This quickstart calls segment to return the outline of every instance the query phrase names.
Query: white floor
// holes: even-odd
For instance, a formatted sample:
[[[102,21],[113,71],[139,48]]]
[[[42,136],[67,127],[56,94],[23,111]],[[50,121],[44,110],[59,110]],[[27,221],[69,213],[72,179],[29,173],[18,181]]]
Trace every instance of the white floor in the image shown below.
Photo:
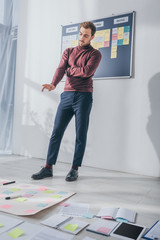
[[[0,156],[0,178],[5,178],[22,182],[48,186],[48,187],[55,186],[61,190],[66,191],[73,191],[77,193],[69,199],[73,202],[86,203],[90,203],[90,212],[97,214],[101,207],[113,206],[116,207],[124,207],[135,210],[137,213],[136,223],[150,228],[154,222],[160,219],[160,179],[143,176],[117,172],[88,167],[81,167],[79,171],[79,179],[75,182],[66,182],[65,177],[70,169],[70,165],[58,162],[54,169],[54,177],[42,180],[38,180],[36,181],[31,179],[31,175],[36,172],[39,171],[41,166],[44,166],[45,162],[43,159],[28,158],[21,156]],[[59,212],[60,208],[61,207],[58,206],[50,208],[30,217],[23,217],[23,219],[32,223],[39,223],[43,220],[52,215]],[[74,239],[82,240],[84,236],[88,236],[98,240],[102,239],[106,239],[106,237],[83,230]],[[112,237],[107,237],[107,239],[116,239]]]

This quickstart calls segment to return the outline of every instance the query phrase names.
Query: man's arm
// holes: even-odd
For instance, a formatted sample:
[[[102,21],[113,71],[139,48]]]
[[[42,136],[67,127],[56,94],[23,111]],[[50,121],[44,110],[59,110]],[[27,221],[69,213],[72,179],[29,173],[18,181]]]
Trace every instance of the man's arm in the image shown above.
[[[69,54],[68,53],[69,49],[66,49],[63,54],[59,65],[58,68],[57,68],[52,80],[52,83],[50,84],[43,84],[42,87],[42,91],[43,93],[44,89],[48,89],[46,90],[51,91],[55,89],[57,84],[58,84],[63,77],[67,68],[68,64],[68,58]]]
[[[92,76],[95,72],[98,66],[101,59],[101,53],[98,51],[96,51],[96,52],[92,54],[92,55],[88,61],[86,66],[84,67],[73,66],[68,68],[67,69],[67,76],[72,76],[77,77],[88,78]]]

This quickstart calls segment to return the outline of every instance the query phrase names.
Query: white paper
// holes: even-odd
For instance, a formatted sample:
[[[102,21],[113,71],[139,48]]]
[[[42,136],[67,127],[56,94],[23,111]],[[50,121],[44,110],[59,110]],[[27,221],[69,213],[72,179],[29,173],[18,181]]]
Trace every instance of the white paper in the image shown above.
[[[1,213],[0,218],[0,222],[2,225],[2,227],[0,227],[0,234],[7,231],[12,228],[16,227],[17,226],[23,222],[25,221],[18,219],[8,216],[2,215]]]
[[[157,238],[157,240],[160,239],[160,221],[158,221],[157,224],[156,224],[151,228],[147,234],[145,234],[145,237],[152,239]]]
[[[36,234],[31,238],[27,239],[30,240],[52,240],[50,239],[57,240],[72,240],[73,238],[73,236],[69,234],[61,232],[57,230],[48,228],[44,228],[44,229]]]
[[[79,203],[69,203],[69,206],[65,207],[62,208],[60,212],[61,214],[71,216],[77,217],[81,217],[85,214],[88,213],[89,208],[89,204]]]
[[[61,215],[60,214],[56,214],[43,221],[40,223],[51,227],[52,227],[56,228],[58,225],[62,223],[68,219],[70,219],[70,217]]]
[[[108,207],[104,208],[101,208],[97,215],[99,217],[110,217],[115,218],[116,216],[116,214],[118,210],[118,208]]]
[[[40,231],[41,231],[42,227],[42,226],[34,224],[28,223],[29,222],[25,222],[13,228],[6,232],[1,235],[0,234],[0,239],[5,240],[12,240],[13,238],[9,235],[7,234],[12,231],[17,227],[23,231],[24,231],[24,235],[23,233],[18,239],[24,240],[28,240],[31,237],[36,233]]]

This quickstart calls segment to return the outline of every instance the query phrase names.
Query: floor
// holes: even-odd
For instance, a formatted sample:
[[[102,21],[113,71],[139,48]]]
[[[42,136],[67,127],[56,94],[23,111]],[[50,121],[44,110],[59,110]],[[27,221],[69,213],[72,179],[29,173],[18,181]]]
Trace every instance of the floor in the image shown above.
[[[54,186],[64,191],[73,191],[77,193],[69,199],[73,202],[86,203],[90,203],[90,212],[97,214],[101,207],[113,206],[116,207],[123,207],[131,209],[137,212],[136,223],[147,227],[147,228],[152,226],[154,222],[160,219],[160,178],[155,178],[112,171],[111,171],[89,167],[81,167],[79,171],[79,179],[75,182],[66,182],[65,177],[70,169],[70,165],[58,162],[54,169],[54,177],[52,178],[36,181],[31,179],[31,175],[36,172],[39,171],[41,166],[44,166],[44,160],[40,159],[11,155],[13,156],[0,156],[0,178],[5,178],[12,180],[39,185],[44,185],[49,187]],[[50,208],[30,217],[22,217],[27,221],[34,223],[38,223],[54,214],[59,212],[59,206]],[[101,240],[105,239],[106,237],[83,230],[73,239],[82,240],[84,236],[86,236]],[[107,239],[116,239],[112,237],[108,237]]]

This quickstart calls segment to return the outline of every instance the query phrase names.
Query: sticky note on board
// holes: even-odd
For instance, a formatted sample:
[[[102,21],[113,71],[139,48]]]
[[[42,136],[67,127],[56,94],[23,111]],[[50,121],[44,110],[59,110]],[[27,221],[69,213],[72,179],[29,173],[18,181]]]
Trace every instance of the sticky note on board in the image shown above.
[[[50,194],[48,193],[53,193],[55,191],[49,190],[46,189],[44,192],[45,193]]]
[[[79,224],[66,224],[68,225],[64,226],[64,230],[65,229],[69,231],[73,232],[77,229],[78,225]]]
[[[63,196],[57,195],[53,195],[52,198],[58,199],[62,197]]]
[[[19,228],[16,228],[7,234],[13,239],[15,239],[23,235],[24,231]]]
[[[12,188],[11,191],[16,192],[16,191],[20,191],[22,189],[16,188]]]

